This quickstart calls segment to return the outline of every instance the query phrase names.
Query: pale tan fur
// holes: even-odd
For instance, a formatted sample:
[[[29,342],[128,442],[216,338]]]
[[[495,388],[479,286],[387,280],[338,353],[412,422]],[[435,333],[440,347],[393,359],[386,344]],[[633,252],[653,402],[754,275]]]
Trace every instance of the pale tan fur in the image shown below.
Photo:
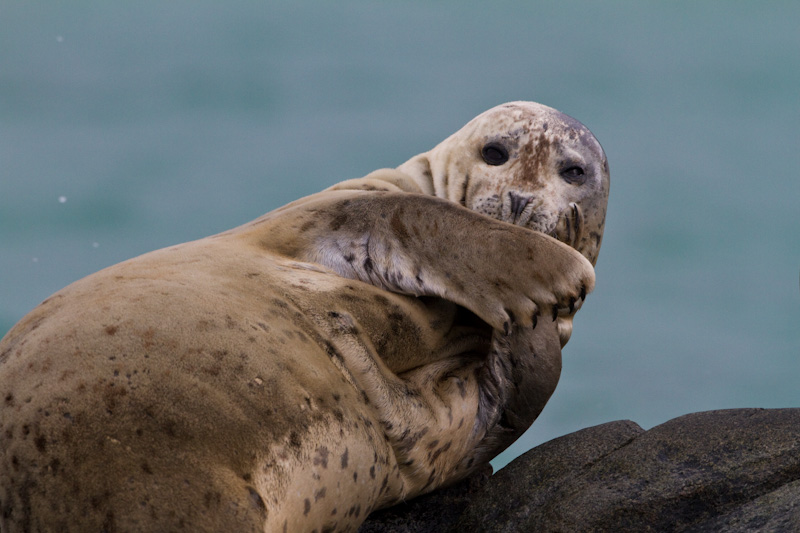
[[[146,254],[98,272],[59,291],[21,320],[0,342],[0,529],[5,533],[25,531],[355,531],[369,512],[466,477],[504,448],[536,418],[558,382],[564,326],[593,284],[597,246],[575,229],[603,232],[596,209],[606,210],[607,168],[597,174],[594,194],[531,185],[550,181],[548,165],[570,134],[587,135],[579,127],[539,104],[516,103],[487,112],[430,152],[392,170],[384,170],[297,201],[229,232]],[[532,227],[531,209],[505,221],[509,206],[490,211],[482,201],[510,189],[524,194],[544,193],[545,210],[561,209],[552,228]],[[481,168],[480,146],[505,128],[517,151],[506,168]],[[521,162],[543,137],[551,140],[535,166]],[[552,138],[533,135],[544,118],[563,129]],[[588,165],[606,165],[601,150],[592,157],[581,152]],[[469,184],[463,205],[458,187]]]

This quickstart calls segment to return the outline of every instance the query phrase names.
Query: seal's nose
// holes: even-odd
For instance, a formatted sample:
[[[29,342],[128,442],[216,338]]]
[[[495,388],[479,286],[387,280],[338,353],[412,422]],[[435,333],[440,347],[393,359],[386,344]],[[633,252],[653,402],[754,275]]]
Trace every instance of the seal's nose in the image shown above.
[[[508,193],[510,204],[510,209],[514,220],[518,219],[521,215],[527,205],[531,202],[532,198],[531,196],[525,196],[517,194],[514,192],[510,192]]]

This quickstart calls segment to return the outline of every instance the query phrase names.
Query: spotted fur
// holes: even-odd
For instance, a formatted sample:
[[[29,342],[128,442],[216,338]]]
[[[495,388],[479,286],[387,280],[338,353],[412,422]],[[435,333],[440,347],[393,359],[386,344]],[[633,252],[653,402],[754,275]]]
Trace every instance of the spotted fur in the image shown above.
[[[563,325],[593,286],[596,251],[583,236],[598,228],[586,198],[568,197],[572,221],[534,227],[534,213],[502,199],[510,193],[531,194],[550,178],[545,175],[564,135],[588,138],[582,127],[535,104],[516,103],[489,112],[433,150],[393,170],[384,170],[294,202],[230,232],[146,254],[93,274],[59,291],[27,315],[0,342],[0,531],[355,531],[369,512],[456,481],[481,467],[532,423],[558,382]],[[512,148],[509,168],[481,169],[474,152],[487,138],[497,139],[504,126]],[[560,124],[573,124],[540,148],[543,115],[551,132]],[[544,187],[542,195],[567,194]],[[492,179],[506,184],[492,190]],[[549,232],[566,243],[531,229]]]

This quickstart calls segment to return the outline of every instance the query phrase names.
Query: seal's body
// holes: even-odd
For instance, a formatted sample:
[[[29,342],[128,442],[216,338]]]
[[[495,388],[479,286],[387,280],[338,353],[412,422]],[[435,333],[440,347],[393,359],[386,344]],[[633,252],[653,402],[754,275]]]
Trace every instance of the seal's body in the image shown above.
[[[435,170],[424,170],[423,155],[397,170],[385,170],[304,198],[226,233],[146,254],[86,277],[50,297],[15,326],[0,343],[0,523],[3,531],[354,531],[369,512],[463,478],[486,463],[530,425],[553,392],[560,373],[560,345],[568,337],[572,313],[593,285],[596,247],[586,252],[575,238],[578,221],[586,226],[578,201],[568,202],[567,213],[548,232],[583,251],[588,260],[568,245],[516,221],[504,222],[502,209],[493,214],[449,198],[433,197]],[[542,105],[517,103],[512,111],[528,110],[533,124]],[[597,174],[598,190],[607,192],[607,166]],[[530,201],[515,200],[512,211],[518,220]],[[431,176],[429,191],[415,169]],[[570,228],[571,241],[557,225]]]

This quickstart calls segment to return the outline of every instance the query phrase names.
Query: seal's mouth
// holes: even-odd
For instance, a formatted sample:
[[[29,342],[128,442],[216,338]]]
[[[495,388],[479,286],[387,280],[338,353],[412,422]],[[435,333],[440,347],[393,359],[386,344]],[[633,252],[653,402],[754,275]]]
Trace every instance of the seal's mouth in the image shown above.
[[[467,208],[496,219],[547,235],[571,247],[592,261],[585,237],[585,217],[581,208],[576,202],[570,202],[567,207],[554,217],[549,205],[547,205],[534,194],[513,190],[500,193],[478,197],[476,204]]]
[[[583,253],[578,247],[582,241],[584,229],[584,217],[581,209],[576,203],[572,202],[559,215],[554,225],[552,219],[546,212],[540,212],[543,207],[541,200],[537,200],[536,196],[515,191],[507,191],[503,196],[502,204],[496,207],[499,212],[497,218],[506,222],[546,234]]]

